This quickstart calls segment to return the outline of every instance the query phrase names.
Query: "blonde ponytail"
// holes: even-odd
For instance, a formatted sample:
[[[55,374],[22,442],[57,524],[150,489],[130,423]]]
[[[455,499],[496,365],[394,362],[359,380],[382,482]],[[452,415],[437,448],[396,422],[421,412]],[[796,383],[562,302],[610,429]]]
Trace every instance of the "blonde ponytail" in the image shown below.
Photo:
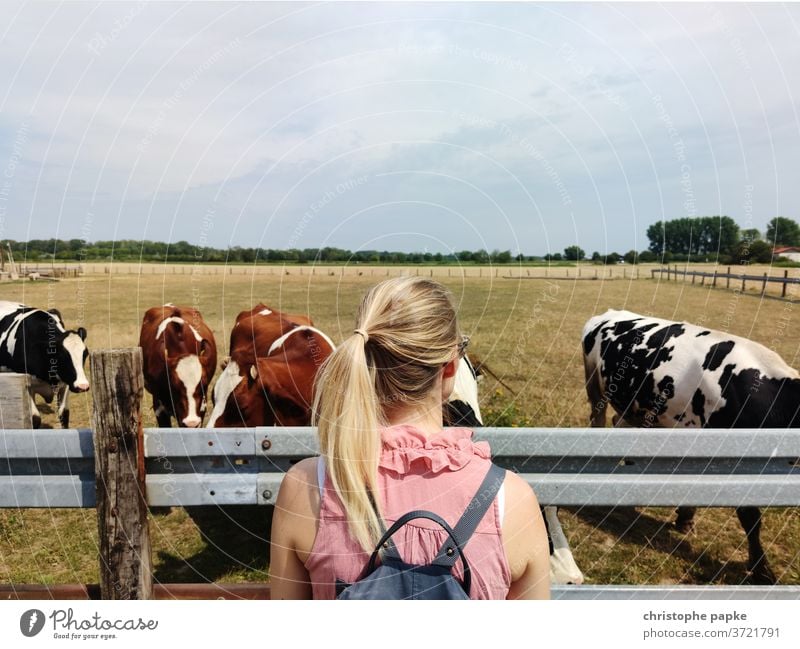
[[[397,278],[382,282],[368,292],[359,309],[354,332],[328,358],[318,374],[314,397],[313,418],[318,430],[320,445],[333,486],[345,509],[351,535],[365,551],[371,552],[381,535],[380,495],[377,490],[378,463],[381,447],[379,430],[386,422],[385,410],[397,404],[421,402],[429,396],[444,363],[452,359],[460,339],[450,292],[437,282],[416,278]]]
[[[364,342],[361,336],[355,334],[349,338],[329,357],[320,373],[315,392],[314,414],[319,436],[321,453],[326,459],[328,472],[335,490],[344,505],[354,539],[363,547],[371,550],[381,534],[379,516],[372,505],[369,495],[376,493],[378,457],[380,441],[376,433],[381,424],[374,384],[374,371],[367,367]]]

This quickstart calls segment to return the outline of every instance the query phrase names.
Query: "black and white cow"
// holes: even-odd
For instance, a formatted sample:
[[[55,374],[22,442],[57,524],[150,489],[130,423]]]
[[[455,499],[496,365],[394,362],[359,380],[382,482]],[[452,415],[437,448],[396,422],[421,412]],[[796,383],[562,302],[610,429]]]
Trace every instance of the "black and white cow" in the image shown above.
[[[65,329],[60,313],[55,309],[50,312],[9,301],[0,301],[0,371],[6,371],[29,374],[31,378],[30,400],[34,429],[41,425],[41,417],[34,403],[34,395],[39,393],[49,404],[54,396],[58,396],[58,413],[61,424],[66,428],[69,424],[68,392],[86,392],[90,387],[83,367],[88,353],[85,345],[86,331],[83,327],[74,331]]]
[[[468,358],[463,356],[457,369],[453,390],[448,400],[443,407],[444,423],[448,426],[463,426],[469,428],[484,427],[478,399],[478,382],[481,378]],[[557,506],[542,507],[542,512],[548,535],[550,555],[550,575],[552,584],[583,584],[584,577],[575,561],[557,515]]]
[[[610,310],[589,320],[582,331],[587,394],[592,406],[591,426],[605,426],[606,407],[610,404],[615,412],[614,425],[669,428],[680,427],[703,428],[779,428],[800,426],[800,375],[771,350],[747,339],[683,322],[676,322],[638,315],[627,311]],[[747,535],[749,552],[748,569],[755,584],[773,584],[776,580],[768,564],[760,539],[761,516],[758,507],[740,507],[735,511]],[[685,532],[692,529],[695,508],[679,507],[676,528]]]

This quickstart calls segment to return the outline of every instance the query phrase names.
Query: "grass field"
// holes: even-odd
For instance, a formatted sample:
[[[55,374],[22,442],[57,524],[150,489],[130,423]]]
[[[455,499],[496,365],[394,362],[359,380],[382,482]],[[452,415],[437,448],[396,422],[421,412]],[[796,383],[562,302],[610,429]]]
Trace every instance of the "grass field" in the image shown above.
[[[775,349],[790,365],[797,366],[800,338],[795,327],[798,306],[793,302],[682,283],[617,278],[613,280],[465,278],[437,276],[455,293],[462,329],[472,337],[470,353],[480,358],[515,392],[515,396],[488,377],[481,386],[486,423],[585,427],[590,409],[585,396],[580,340],[581,327],[590,316],[614,308],[688,321],[751,338]],[[170,302],[198,307],[216,336],[221,355],[226,351],[228,334],[236,313],[261,301],[280,310],[308,313],[336,342],[352,331],[355,308],[366,288],[381,278],[373,275],[281,274],[160,275],[147,274],[92,276],[49,284],[28,282],[0,284],[0,298],[60,309],[69,326],[85,325],[90,349],[137,345],[141,316],[149,306]],[[578,563],[591,583],[741,583],[745,578],[746,542],[733,509],[699,510],[694,535],[679,535],[671,525],[672,510],[569,508],[560,515]],[[0,583],[50,583],[97,582],[96,522],[94,510],[0,510]],[[171,582],[266,580],[267,560],[264,544],[241,529],[248,525],[266,535],[264,520],[235,521],[225,528],[218,522],[211,540],[203,540],[188,513],[175,508],[171,513],[154,515],[151,521],[157,580]],[[794,509],[769,509],[765,515],[761,538],[780,583],[800,584],[800,514]],[[91,395],[72,395],[72,426],[90,425]],[[57,425],[55,416],[42,406],[46,424]],[[150,408],[143,414],[146,427],[156,425]]]

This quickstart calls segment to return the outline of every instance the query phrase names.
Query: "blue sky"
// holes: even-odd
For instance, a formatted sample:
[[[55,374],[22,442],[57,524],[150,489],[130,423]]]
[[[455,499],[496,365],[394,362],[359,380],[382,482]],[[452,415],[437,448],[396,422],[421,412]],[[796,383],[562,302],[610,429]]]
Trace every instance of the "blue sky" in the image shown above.
[[[589,252],[647,248],[646,227],[659,219],[727,213],[743,226],[762,229],[777,214],[800,220],[800,118],[800,5],[700,4],[345,3],[27,4],[6,8],[0,52],[0,239],[57,238],[186,240],[212,246],[314,247],[447,251],[484,248],[540,254],[576,243]]]

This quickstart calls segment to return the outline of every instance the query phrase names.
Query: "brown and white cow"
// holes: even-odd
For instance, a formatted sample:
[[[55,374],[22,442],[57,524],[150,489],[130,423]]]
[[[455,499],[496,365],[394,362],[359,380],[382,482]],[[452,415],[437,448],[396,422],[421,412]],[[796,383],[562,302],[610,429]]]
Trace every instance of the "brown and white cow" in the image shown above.
[[[146,389],[153,395],[153,406],[159,427],[171,427],[171,418],[175,417],[180,427],[200,427],[206,410],[206,394],[215,371],[217,360],[216,343],[212,332],[203,320],[201,314],[193,308],[166,304],[149,309],[144,315],[139,342],[143,352],[143,367]]]
[[[248,311],[243,311],[238,314],[231,332],[229,357],[235,357],[240,362],[266,356],[272,343],[297,325],[306,325],[313,326],[312,320],[305,315],[293,314],[286,314],[260,303]],[[225,359],[222,369],[224,370],[229,359]]]
[[[208,423],[214,427],[258,426],[305,426],[310,424],[313,385],[319,368],[336,347],[329,337],[311,324],[311,320],[305,316],[288,315],[259,304],[249,311],[240,313],[231,332],[230,357],[214,388],[214,408]]]

